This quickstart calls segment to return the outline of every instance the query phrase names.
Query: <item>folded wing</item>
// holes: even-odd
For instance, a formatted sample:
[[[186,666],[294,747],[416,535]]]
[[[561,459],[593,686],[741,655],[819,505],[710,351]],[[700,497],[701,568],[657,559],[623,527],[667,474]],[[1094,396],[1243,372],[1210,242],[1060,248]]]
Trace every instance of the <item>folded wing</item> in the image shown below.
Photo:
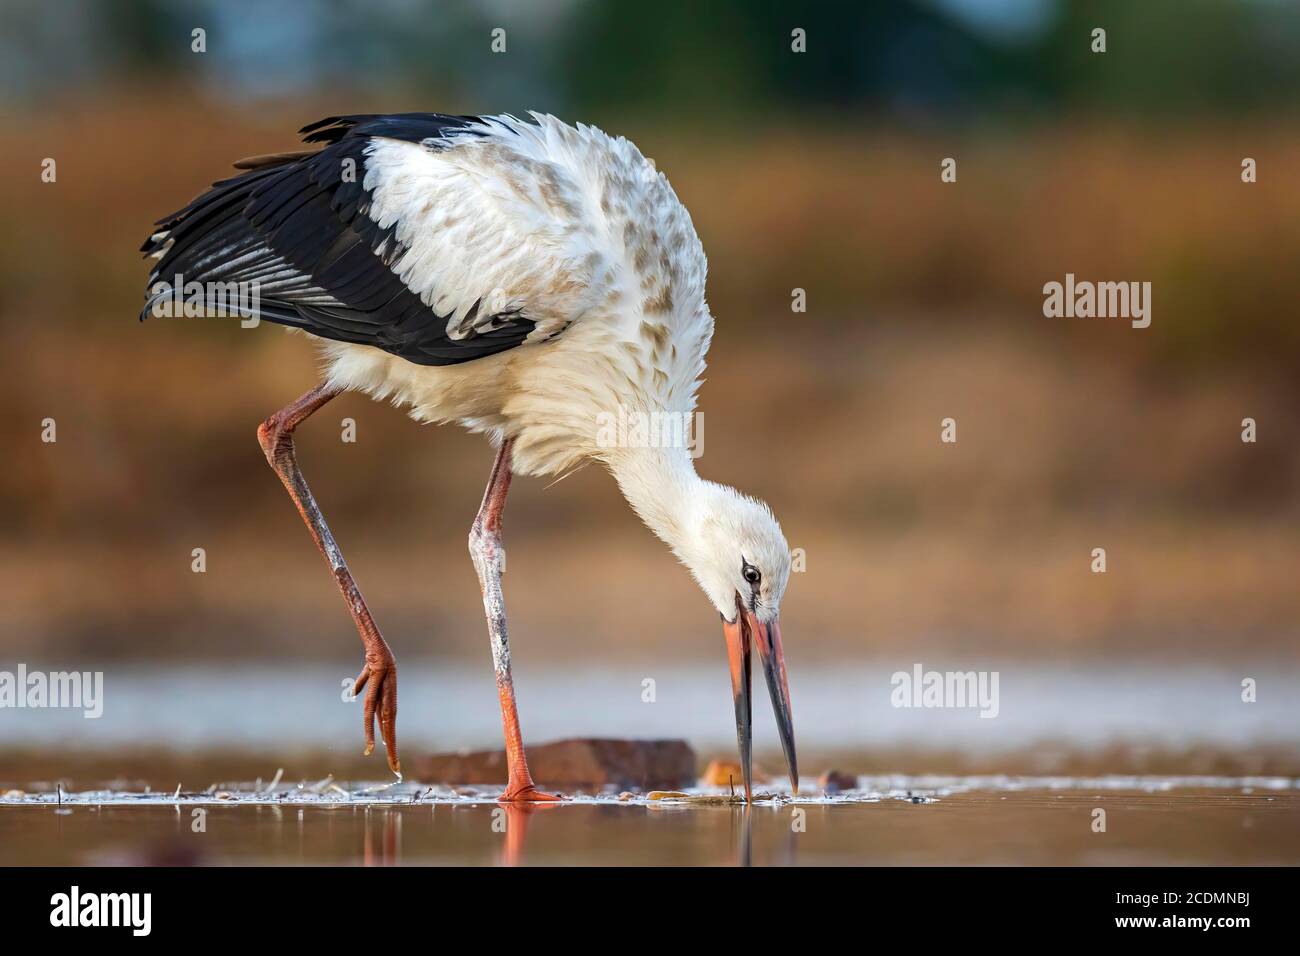
[[[371,214],[374,195],[366,185],[368,145],[375,137],[420,144],[425,149],[442,149],[446,136],[473,137],[488,129],[480,118],[425,114],[333,117],[303,128],[304,143],[325,145],[317,151],[276,154],[243,162],[246,172],[218,183],[181,210],[162,219],[141,250],[159,260],[148,280],[152,290],[160,283],[246,283],[256,290],[256,315],[261,319],[298,328],[328,339],[376,347],[419,365],[451,365],[501,352],[522,344],[537,325],[522,307],[501,308],[467,292],[449,304],[446,290],[410,288],[399,265],[410,249],[398,239],[400,220],[381,226]],[[155,295],[147,302],[142,318],[150,311]]]

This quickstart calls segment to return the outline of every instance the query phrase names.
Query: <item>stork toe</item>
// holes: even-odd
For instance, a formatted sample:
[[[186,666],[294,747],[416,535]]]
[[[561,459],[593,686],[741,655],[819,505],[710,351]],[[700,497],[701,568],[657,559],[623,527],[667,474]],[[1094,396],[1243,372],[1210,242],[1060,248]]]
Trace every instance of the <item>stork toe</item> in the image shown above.
[[[499,797],[499,802],[506,803],[543,803],[563,801],[564,798],[560,795],[538,790],[534,784],[530,782],[522,786],[508,785],[507,790]]]
[[[396,664],[389,652],[385,661],[383,654],[367,654],[367,661],[353,686],[353,697],[359,696],[365,690],[363,706],[363,727],[365,738],[365,748],[362,755],[368,756],[374,751],[374,728],[377,715],[382,740],[385,746],[388,764],[391,771],[400,777],[400,762],[396,740],[397,686]]]

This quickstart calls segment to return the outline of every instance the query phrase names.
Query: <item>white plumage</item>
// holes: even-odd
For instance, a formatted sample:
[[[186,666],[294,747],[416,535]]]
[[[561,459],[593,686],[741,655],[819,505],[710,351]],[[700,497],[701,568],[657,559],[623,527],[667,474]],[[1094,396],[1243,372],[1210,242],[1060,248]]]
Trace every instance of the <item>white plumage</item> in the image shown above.
[[[632,144],[590,127],[571,127],[549,116],[536,116],[536,125],[505,117],[484,121],[485,136],[466,130],[429,145],[377,138],[367,148],[365,185],[375,198],[369,214],[380,226],[396,225],[396,236],[409,250],[393,267],[404,283],[456,330],[476,301],[481,315],[519,310],[538,323],[525,346],[459,366],[419,367],[368,348],[327,343],[331,381],[406,405],[420,421],[455,421],[477,430],[501,430],[515,437],[515,472],[542,475],[568,471],[586,457],[601,457],[596,441],[598,413],[626,409],[690,414],[714,323],[703,298],[707,263],[691,220],[666,179]]]

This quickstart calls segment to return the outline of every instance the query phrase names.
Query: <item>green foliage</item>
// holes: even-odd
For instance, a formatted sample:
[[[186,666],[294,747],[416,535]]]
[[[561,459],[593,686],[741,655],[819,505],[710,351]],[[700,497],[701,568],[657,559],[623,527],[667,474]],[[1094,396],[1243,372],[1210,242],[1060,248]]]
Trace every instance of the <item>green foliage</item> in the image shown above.
[[[990,26],[988,6],[976,0],[818,0],[798,4],[769,0],[557,1],[543,4],[411,3],[334,0],[268,5],[199,1],[126,0],[111,4],[69,1],[77,16],[51,17],[48,6],[33,1],[8,5],[0,38],[0,96],[81,83],[87,71],[105,80],[143,75],[210,84],[227,95],[285,96],[335,87],[458,97],[478,108],[520,110],[533,107],[580,113],[619,109],[722,122],[838,110],[868,111],[919,124],[956,117],[977,121],[1058,113],[1062,109],[1148,117],[1214,112],[1236,115],[1295,102],[1300,89],[1300,4],[1267,0],[1024,0],[1021,19]],[[209,30],[210,51],[199,61],[189,51],[189,33],[197,25]],[[494,27],[508,31],[508,53],[493,53],[488,46]],[[1107,30],[1107,53],[1091,52],[1091,30]],[[807,53],[791,52],[791,30],[806,30]],[[74,70],[50,70],[53,60],[75,64]]]

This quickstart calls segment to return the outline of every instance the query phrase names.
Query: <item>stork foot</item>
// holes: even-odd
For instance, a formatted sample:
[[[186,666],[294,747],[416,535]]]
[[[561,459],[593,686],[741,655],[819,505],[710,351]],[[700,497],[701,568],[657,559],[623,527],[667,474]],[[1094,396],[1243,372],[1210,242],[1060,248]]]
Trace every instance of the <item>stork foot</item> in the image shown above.
[[[363,716],[366,745],[363,754],[367,756],[374,750],[374,724],[377,716],[390,770],[400,777],[400,762],[397,745],[395,725],[397,710],[397,671],[394,657],[383,638],[377,636],[365,654],[365,663],[353,687],[354,698],[365,691]]]
[[[564,798],[560,795],[539,791],[533,783],[530,782],[522,786],[510,784],[500,798],[498,802],[513,803],[538,803],[562,801]]]

